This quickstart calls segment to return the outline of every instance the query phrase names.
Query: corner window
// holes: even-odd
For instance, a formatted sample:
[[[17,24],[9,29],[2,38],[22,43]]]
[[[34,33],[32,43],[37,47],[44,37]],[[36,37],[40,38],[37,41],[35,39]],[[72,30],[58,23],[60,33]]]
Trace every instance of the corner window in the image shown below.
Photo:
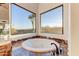
[[[63,5],[61,5],[57,7],[47,11],[41,14],[41,32],[44,33],[58,34],[63,34]]]
[[[34,33],[35,31],[35,13],[32,12],[20,6],[15,4],[11,4],[12,8],[12,18],[11,29],[11,33],[12,35],[21,34]]]

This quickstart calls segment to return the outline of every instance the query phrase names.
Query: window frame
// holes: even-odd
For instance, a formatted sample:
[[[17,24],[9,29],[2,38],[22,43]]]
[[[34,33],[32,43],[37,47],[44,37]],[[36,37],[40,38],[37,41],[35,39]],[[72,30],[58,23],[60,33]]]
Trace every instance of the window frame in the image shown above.
[[[36,33],[36,17],[36,13],[33,12],[19,5],[15,3],[11,3],[11,25],[12,23],[12,4],[17,5],[15,6],[19,7],[24,10],[32,13],[35,14],[35,25],[34,23],[35,27],[35,31],[34,29],[35,32],[31,32],[33,33]],[[30,33],[24,33],[27,34],[32,34]],[[17,33],[16,35],[18,35]],[[21,35],[20,33],[19,35]],[[11,28],[12,28],[12,27],[11,26]],[[11,29],[10,28],[10,30],[11,30]],[[12,33],[11,34],[12,36]]]
[[[41,32],[42,29],[42,24],[41,24],[42,22],[41,19],[42,21],[41,16],[41,15],[46,13],[52,10],[54,10],[60,7],[62,7],[62,34],[56,33],[47,33],[45,34],[54,34],[63,35],[64,33],[64,8],[63,4],[62,4],[58,6],[50,9],[44,12],[40,13],[40,28],[40,32],[43,33],[44,33],[46,32]]]

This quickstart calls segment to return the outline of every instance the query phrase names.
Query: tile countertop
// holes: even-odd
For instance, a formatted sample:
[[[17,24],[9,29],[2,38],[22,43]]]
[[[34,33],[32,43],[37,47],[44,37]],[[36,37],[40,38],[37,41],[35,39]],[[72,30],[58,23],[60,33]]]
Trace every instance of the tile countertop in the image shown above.
[[[12,42],[8,39],[8,35],[3,36],[5,35],[0,35],[0,46],[5,45],[9,43],[10,43]]]

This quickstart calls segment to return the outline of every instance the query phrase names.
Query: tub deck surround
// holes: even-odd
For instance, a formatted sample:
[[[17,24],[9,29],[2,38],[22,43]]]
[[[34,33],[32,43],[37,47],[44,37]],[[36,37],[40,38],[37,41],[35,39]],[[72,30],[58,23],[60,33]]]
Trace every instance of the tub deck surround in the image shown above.
[[[30,38],[42,38],[54,40],[60,43],[61,43],[62,40],[65,45],[66,43],[67,45],[68,41],[64,39],[54,38],[43,36],[34,36]]]
[[[60,44],[60,46],[64,48],[64,54],[63,54],[64,56],[68,56],[68,42],[63,40],[63,39],[57,39],[57,38],[49,38],[50,40],[54,40]],[[45,38],[46,39],[46,37],[45,36],[33,36],[33,37],[25,38],[21,40],[17,40],[17,41],[12,41],[12,46],[14,50],[14,48],[21,47],[21,45],[25,40],[28,40],[28,39],[33,39],[33,38],[41,38],[44,39]],[[48,38],[47,39],[48,39]]]
[[[19,35],[14,35],[10,36],[10,38],[12,41],[16,41],[29,39],[34,38],[40,38],[51,39],[55,40],[60,43],[62,40],[66,45],[68,42],[68,41],[64,39],[54,38],[49,37],[45,36],[40,36],[42,35],[38,36],[40,35],[35,35],[34,33],[32,34],[31,35],[33,36],[30,36],[30,34],[29,35],[25,34]],[[20,38],[20,36],[21,36],[21,37]]]

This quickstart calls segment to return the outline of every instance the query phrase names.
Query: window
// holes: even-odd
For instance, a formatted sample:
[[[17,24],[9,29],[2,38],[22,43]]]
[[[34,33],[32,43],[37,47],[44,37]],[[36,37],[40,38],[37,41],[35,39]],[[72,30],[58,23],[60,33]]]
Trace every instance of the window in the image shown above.
[[[63,23],[63,5],[61,5],[57,7],[47,11],[41,14],[41,31],[42,33],[46,33],[59,34],[63,34],[63,26],[62,21]]]
[[[33,33],[35,32],[35,13],[32,12],[18,5],[14,4],[12,4],[12,19],[11,32],[12,35],[20,34]]]

